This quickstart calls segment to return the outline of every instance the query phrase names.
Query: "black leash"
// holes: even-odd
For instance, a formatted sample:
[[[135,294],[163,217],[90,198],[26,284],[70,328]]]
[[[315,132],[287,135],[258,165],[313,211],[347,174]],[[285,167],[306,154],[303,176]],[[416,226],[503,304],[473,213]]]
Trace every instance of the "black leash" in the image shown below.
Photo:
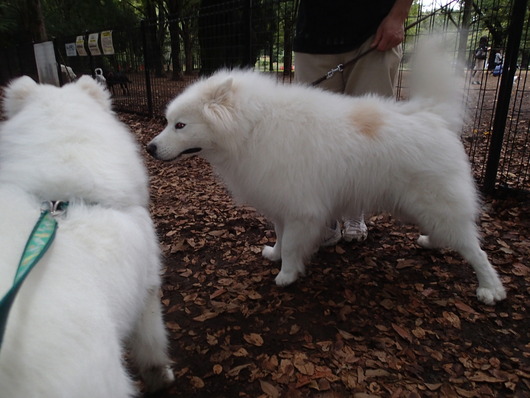
[[[371,47],[371,48],[360,54],[355,57],[347,62],[346,63],[337,65],[336,67],[329,70],[325,75],[311,83],[312,86],[315,86],[319,84],[323,81],[332,78],[335,73],[338,72],[342,72],[344,69],[346,67],[357,62],[360,59],[369,53],[375,50],[377,48],[375,47]]]

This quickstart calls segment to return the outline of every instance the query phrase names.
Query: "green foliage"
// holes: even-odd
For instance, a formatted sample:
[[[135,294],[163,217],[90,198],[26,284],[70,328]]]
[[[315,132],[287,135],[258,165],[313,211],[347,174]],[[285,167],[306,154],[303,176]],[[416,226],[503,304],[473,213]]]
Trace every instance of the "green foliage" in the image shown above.
[[[0,34],[10,31],[15,29],[17,24],[16,21],[16,13],[14,7],[6,2],[2,2],[0,5]]]
[[[46,26],[50,37],[58,37],[81,34],[87,31],[98,31],[108,29],[126,28],[138,25],[140,20],[134,8],[127,2],[116,0],[42,0],[43,9]]]
[[[138,26],[142,16],[135,7],[133,2],[118,0],[41,0],[41,5],[48,37],[62,37],[82,34],[86,31],[98,31],[108,29],[130,28]],[[35,9],[37,2],[25,0],[1,0],[0,5],[0,46],[9,46],[30,42],[34,39],[31,34],[31,27],[36,24],[33,18],[37,14]]]
[[[29,27],[30,21],[28,20],[30,15],[36,14],[30,10],[27,0],[3,0],[0,4],[0,46],[10,46],[22,42],[31,42],[32,38],[31,31]]]

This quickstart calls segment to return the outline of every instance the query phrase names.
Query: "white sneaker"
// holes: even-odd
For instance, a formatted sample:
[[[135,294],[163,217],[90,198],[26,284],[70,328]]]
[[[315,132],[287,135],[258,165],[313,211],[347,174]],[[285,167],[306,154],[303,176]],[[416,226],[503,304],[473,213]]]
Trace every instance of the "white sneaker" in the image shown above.
[[[359,242],[366,240],[368,235],[367,225],[365,224],[363,214],[359,218],[355,219],[346,220],[344,223],[343,236],[344,240],[348,242],[355,240]]]
[[[339,222],[337,221],[334,228],[332,228],[326,227],[324,232],[322,241],[320,245],[323,247],[332,246],[336,245],[341,239],[342,238],[341,227]]]

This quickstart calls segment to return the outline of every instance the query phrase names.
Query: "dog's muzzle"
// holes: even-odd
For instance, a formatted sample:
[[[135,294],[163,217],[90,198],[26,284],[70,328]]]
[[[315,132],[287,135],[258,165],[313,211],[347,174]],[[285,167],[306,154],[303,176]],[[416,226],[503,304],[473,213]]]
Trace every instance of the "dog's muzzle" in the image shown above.
[[[160,158],[158,152],[158,148],[156,144],[155,143],[151,143],[147,145],[146,149],[148,153],[156,159],[165,160]],[[203,149],[199,147],[194,147],[183,151],[177,156],[177,158],[181,156],[181,155],[190,154],[196,153],[201,151]]]

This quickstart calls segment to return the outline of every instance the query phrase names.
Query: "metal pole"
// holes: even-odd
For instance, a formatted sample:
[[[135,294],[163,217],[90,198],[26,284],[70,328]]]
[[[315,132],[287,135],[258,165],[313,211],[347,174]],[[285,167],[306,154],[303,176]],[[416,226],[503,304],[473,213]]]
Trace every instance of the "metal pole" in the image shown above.
[[[84,43],[88,57],[89,57],[89,65],[91,72],[92,77],[95,79],[96,75],[95,73],[95,69],[94,60],[89,47],[89,33],[87,29],[85,32],[85,43]]]
[[[513,85],[513,81],[517,66],[518,53],[525,20],[526,11],[528,0],[515,0],[513,6],[511,24],[508,31],[508,39],[499,92],[493,125],[492,134],[487,162],[483,187],[483,191],[490,194],[495,188],[506,123],[508,114],[511,95]]]
[[[147,31],[146,20],[141,20],[141,27],[143,46],[144,67],[146,86],[146,90],[148,113],[149,117],[153,117],[153,105],[152,90],[149,70],[149,66],[147,40]]]
[[[56,59],[56,67],[58,74],[59,82],[59,86],[62,87],[66,82],[64,81],[61,66],[61,61],[60,63],[61,58],[60,53],[58,49],[57,38],[53,37],[53,43],[54,51]],[[65,69],[67,67],[66,62],[64,65]]]

